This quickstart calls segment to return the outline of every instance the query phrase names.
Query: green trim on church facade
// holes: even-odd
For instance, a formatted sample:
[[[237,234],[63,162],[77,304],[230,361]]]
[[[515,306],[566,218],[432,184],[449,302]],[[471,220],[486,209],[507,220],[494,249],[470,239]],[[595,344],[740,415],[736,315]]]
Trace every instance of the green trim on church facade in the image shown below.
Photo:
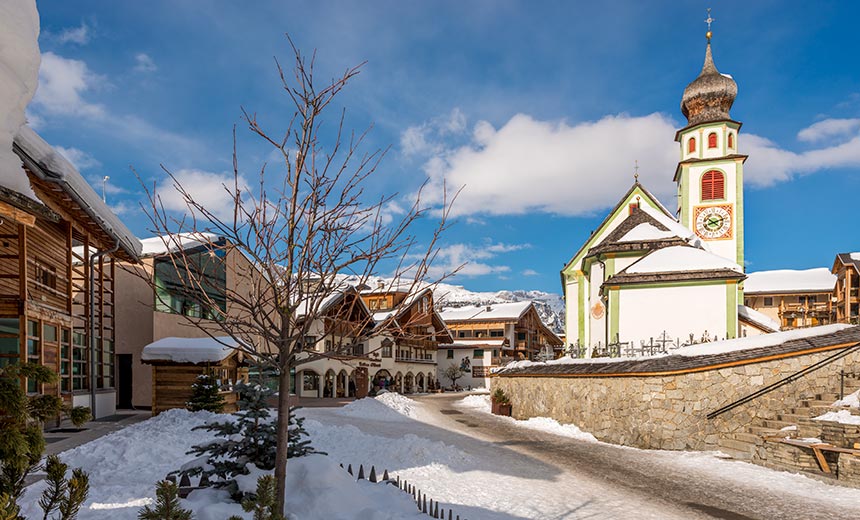
[[[608,294],[609,312],[608,319],[609,317],[609,333],[608,337],[610,342],[615,341],[615,339],[619,333],[619,315],[620,305],[619,290],[615,289],[611,289]]]
[[[578,317],[578,337],[580,344],[587,344],[587,339],[585,336],[585,307],[588,305],[585,297],[585,289],[584,285],[585,278],[581,272],[577,274],[577,283],[578,305],[577,313]]]
[[[727,321],[726,326],[726,338],[730,339],[738,337],[738,288],[736,283],[726,283],[726,317]]]

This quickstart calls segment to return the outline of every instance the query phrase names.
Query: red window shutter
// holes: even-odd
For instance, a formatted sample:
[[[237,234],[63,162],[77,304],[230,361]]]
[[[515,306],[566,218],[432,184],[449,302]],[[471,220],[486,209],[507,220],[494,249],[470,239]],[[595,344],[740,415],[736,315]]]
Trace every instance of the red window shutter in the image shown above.
[[[730,133],[728,136],[728,148],[733,149],[734,147],[734,139],[733,134]]]
[[[710,200],[720,200],[725,198],[725,177],[721,172],[712,170],[705,173],[702,178],[701,195],[701,200],[705,201]]]
[[[708,147],[711,148],[716,148],[717,146],[717,134],[715,133],[710,133],[708,136]]]
[[[695,152],[696,148],[696,139],[694,138],[690,138],[688,142],[688,153],[692,153]]]

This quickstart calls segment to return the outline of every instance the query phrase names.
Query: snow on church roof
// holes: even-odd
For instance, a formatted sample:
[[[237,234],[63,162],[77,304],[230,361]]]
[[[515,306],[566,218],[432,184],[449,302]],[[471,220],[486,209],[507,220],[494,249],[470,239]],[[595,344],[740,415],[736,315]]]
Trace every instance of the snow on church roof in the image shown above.
[[[645,222],[638,225],[624,235],[619,240],[619,242],[632,242],[656,240],[671,238],[678,236],[674,232],[661,230],[649,223]]]
[[[659,273],[690,271],[704,271],[726,269],[743,273],[743,269],[734,262],[699,248],[686,246],[673,246],[654,251],[628,267],[625,273],[636,274]]]
[[[141,361],[165,361],[177,363],[190,363],[195,364],[211,362],[220,362],[236,351],[239,345],[235,340],[229,337],[221,337],[214,339],[210,337],[198,338],[189,338],[167,337],[156,341],[144,347],[141,356]]]
[[[814,268],[803,270],[774,270],[749,273],[744,283],[744,293],[782,293],[805,292],[831,292],[836,284],[836,277],[828,268]]]

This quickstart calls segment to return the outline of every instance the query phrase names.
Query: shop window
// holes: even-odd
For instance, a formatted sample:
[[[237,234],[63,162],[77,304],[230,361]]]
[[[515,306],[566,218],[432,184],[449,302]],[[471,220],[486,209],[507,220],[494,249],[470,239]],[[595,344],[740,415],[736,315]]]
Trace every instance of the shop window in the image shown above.
[[[303,374],[303,390],[308,391],[317,391],[319,388],[319,375],[314,372],[304,371]]]

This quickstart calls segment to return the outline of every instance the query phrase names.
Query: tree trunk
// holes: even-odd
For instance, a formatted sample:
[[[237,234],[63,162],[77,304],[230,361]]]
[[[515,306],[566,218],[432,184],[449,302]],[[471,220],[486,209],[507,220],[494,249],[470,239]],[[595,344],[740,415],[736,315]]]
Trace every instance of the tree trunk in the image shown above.
[[[279,377],[279,386],[277,424],[277,439],[275,469],[275,474],[277,490],[277,510],[282,516],[286,517],[285,505],[285,493],[288,456],[288,432],[290,416],[290,367],[283,367],[280,372]]]

